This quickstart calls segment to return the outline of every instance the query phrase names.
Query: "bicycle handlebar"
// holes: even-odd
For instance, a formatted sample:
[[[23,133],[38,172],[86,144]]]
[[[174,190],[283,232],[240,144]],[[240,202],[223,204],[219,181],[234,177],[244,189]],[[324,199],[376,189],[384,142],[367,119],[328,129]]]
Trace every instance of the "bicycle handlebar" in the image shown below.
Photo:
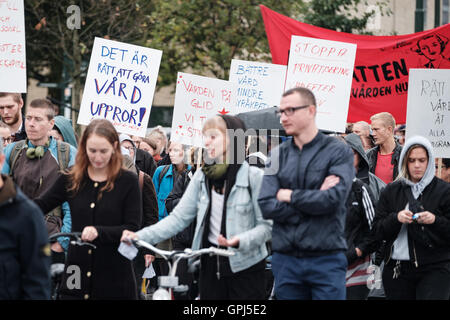
[[[58,239],[56,238],[64,237],[68,237],[72,239],[70,242],[71,244],[81,246],[89,246],[95,249],[97,249],[95,245],[91,243],[83,241],[81,238],[81,232],[69,232],[71,233],[63,232],[59,232],[61,233],[56,233],[48,237],[50,242],[54,242]]]
[[[199,256],[203,254],[213,254],[223,256],[231,256],[235,254],[235,252],[230,250],[221,249],[214,247],[205,248],[197,250],[194,250],[187,248],[183,251],[168,251],[159,249],[148,243],[142,240],[131,240],[134,245],[138,247],[143,247],[148,249],[162,256],[166,259],[169,259],[175,256],[182,258],[191,258]]]

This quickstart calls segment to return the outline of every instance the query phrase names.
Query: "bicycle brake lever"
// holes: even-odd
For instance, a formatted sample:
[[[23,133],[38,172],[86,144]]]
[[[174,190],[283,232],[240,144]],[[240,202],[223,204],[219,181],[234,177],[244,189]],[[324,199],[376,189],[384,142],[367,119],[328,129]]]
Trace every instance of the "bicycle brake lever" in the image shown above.
[[[72,243],[72,244],[80,246],[89,246],[93,248],[94,249],[96,249],[96,246],[90,243],[79,241],[81,240],[76,240],[75,242],[74,240],[70,242]]]

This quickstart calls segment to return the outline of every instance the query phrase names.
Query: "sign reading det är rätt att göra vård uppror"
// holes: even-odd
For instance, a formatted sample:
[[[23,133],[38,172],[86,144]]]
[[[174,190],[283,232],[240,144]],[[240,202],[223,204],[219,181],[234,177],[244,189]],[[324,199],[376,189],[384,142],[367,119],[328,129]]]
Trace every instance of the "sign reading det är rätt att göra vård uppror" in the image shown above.
[[[318,128],[337,132],[345,132],[345,127],[347,120],[354,64],[356,52],[356,45],[354,44],[313,38],[296,36],[292,36],[285,89],[287,90],[296,87],[304,87],[310,89],[315,95],[317,108],[316,121]]]
[[[24,5],[23,0],[9,0],[7,1],[0,1],[0,92],[5,92],[24,93],[27,89],[26,66],[25,37],[24,10]]]
[[[406,140],[415,135],[420,135],[428,139],[431,143],[433,147],[435,157],[440,158],[450,158],[450,69],[409,69],[409,85],[407,103]]]
[[[241,60],[233,59],[231,63],[229,81],[235,83],[237,87],[236,97],[237,101],[237,108],[243,109],[238,112],[254,111],[279,105],[280,99],[283,93],[286,74],[287,66],[281,65]]]
[[[125,133],[130,135],[145,136],[155,89],[161,59],[162,51],[100,38],[95,38],[78,119],[78,124],[87,125],[95,118],[102,118],[111,121],[118,132]]]
[[[177,79],[171,134],[171,140],[179,142],[183,144],[200,147],[204,147],[202,130],[204,122],[209,118],[221,114],[229,114],[230,115],[238,113],[239,108],[236,107],[236,85],[228,81],[185,73],[178,72]]]

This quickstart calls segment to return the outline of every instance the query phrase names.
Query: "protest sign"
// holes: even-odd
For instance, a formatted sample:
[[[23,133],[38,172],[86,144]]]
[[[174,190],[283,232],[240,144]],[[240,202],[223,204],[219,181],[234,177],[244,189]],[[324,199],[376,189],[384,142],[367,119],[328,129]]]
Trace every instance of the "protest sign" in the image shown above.
[[[0,92],[16,92],[21,93],[27,91],[26,67],[25,36],[24,13],[24,5],[23,0],[10,0],[6,1],[0,1],[0,88]]]
[[[292,35],[318,38],[357,44],[357,54],[354,68],[349,111],[347,121],[354,122],[363,120],[369,122],[371,115],[382,112],[390,112],[394,117],[397,123],[405,123],[408,86],[408,69],[413,68],[427,68],[450,69],[450,24],[446,24],[436,28],[411,34],[388,36],[380,36],[362,35],[336,31],[300,22],[271,10],[263,5],[260,5],[270,49],[273,63],[286,65],[288,61],[289,51]]]
[[[292,36],[286,82],[286,90],[296,87],[304,87],[309,89],[315,94],[317,111],[316,118],[316,123],[319,129],[340,132],[345,132],[350,95],[351,86],[356,50],[356,45],[354,44],[297,36]]]
[[[237,107],[241,109],[239,112],[253,111],[272,107],[279,104],[281,97],[283,93],[287,67],[282,65],[278,65],[266,63],[255,62],[233,59],[231,63],[229,81],[235,83],[237,87],[236,97],[237,101]]]
[[[209,118],[221,114],[237,114],[235,90],[236,89],[234,84],[228,81],[179,72],[177,76],[177,80],[171,136],[171,140],[179,142],[188,145],[204,147],[203,141],[202,130],[203,124]]]
[[[140,136],[145,136],[155,89],[161,59],[163,51],[99,38],[95,38],[78,119],[78,124],[88,125],[93,118],[104,118],[111,121],[118,132]]]
[[[435,157],[442,158],[450,158],[450,69],[410,69],[407,105],[406,139],[416,135],[420,135],[430,140],[434,150]]]

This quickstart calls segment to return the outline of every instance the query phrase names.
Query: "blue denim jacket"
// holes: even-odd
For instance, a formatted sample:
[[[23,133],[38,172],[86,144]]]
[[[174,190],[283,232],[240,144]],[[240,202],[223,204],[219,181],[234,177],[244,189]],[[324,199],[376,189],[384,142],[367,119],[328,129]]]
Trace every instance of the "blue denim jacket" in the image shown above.
[[[226,203],[227,214],[226,229],[226,239],[238,236],[240,240],[239,246],[234,255],[229,258],[231,270],[235,273],[246,269],[263,260],[268,254],[265,242],[271,239],[272,221],[264,219],[258,204],[258,196],[263,177],[263,171],[244,162],[238,171],[235,184],[232,188]],[[210,199],[206,188],[205,177],[201,169],[196,171],[182,198],[171,214],[154,225],[145,228],[136,233],[139,239],[155,244],[171,237],[183,230],[197,217],[197,222],[192,247],[193,251],[200,248],[203,236],[205,218]]]

